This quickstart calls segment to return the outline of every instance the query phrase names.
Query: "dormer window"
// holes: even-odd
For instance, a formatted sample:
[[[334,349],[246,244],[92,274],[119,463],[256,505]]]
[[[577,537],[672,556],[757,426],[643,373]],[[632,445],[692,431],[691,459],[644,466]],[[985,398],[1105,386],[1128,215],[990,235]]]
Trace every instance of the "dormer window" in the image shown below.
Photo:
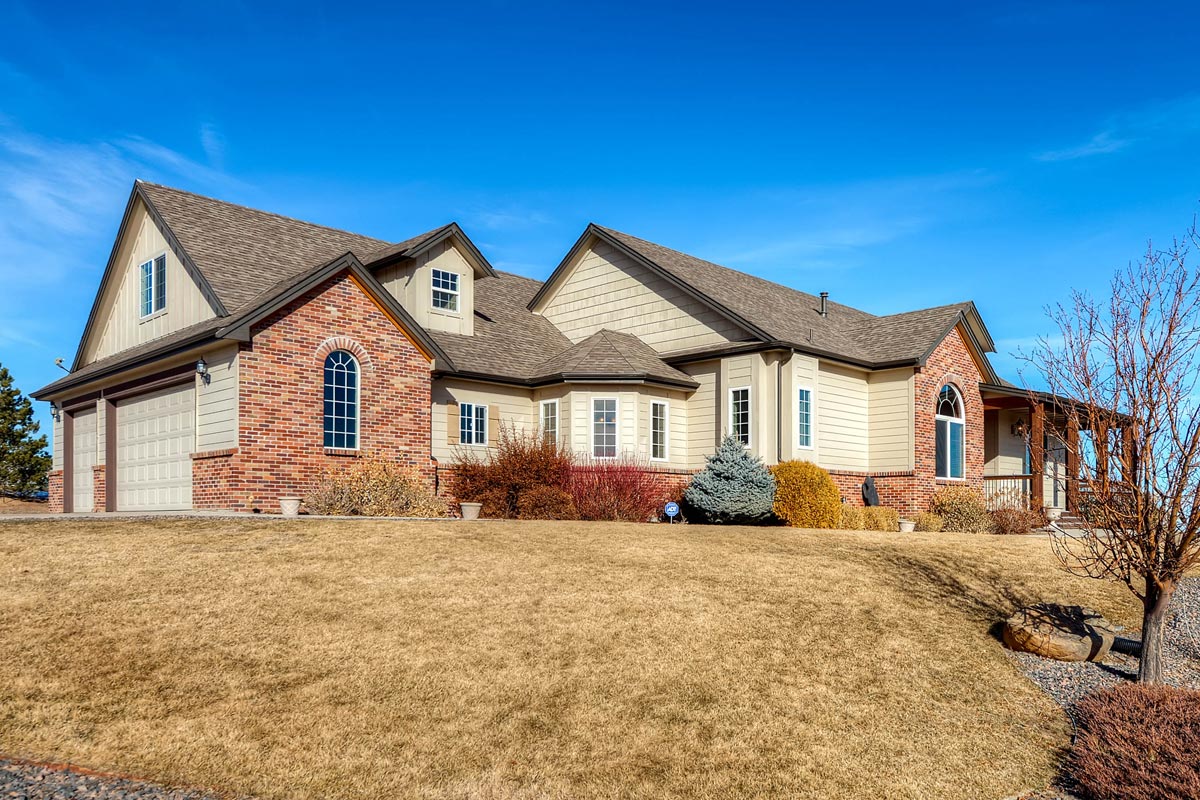
[[[140,316],[144,318],[164,310],[166,306],[166,258],[164,254],[140,265]]]
[[[460,275],[454,272],[432,269],[432,305],[433,309],[455,312],[459,311],[459,283]]]

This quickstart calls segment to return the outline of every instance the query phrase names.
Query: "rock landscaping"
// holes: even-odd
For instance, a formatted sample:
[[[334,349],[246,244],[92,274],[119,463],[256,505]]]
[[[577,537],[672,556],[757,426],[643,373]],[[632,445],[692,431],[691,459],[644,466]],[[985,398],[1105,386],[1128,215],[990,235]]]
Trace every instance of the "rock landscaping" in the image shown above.
[[[199,790],[173,788],[147,782],[58,765],[50,765],[0,759],[0,798],[11,800],[221,800],[223,796]]]
[[[1004,643],[1014,651],[1025,652],[1056,660],[1073,662],[1084,661],[1102,661],[1112,647],[1117,631],[1099,612],[1082,607],[1043,603],[1021,609],[1007,620],[1003,632]]]

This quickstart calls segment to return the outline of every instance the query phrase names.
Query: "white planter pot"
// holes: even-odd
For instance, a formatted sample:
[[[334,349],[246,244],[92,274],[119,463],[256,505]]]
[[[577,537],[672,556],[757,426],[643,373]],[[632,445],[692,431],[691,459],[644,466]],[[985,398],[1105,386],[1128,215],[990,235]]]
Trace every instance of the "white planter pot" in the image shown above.
[[[461,502],[460,505],[462,519],[467,520],[478,520],[482,504],[477,502]]]
[[[302,502],[302,498],[296,497],[283,497],[279,498],[281,513],[285,517],[294,517],[298,516],[300,507]]]
[[[912,520],[907,520],[903,519],[899,521],[900,532],[909,533],[915,531],[916,522]]]

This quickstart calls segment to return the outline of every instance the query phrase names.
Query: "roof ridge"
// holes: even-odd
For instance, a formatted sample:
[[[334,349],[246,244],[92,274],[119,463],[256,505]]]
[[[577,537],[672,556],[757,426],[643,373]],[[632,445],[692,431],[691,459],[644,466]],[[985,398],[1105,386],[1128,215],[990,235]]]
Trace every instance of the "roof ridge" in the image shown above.
[[[611,347],[631,371],[636,371],[639,366],[631,361],[619,344],[610,340],[609,335],[622,336],[628,336],[642,343],[640,339],[632,334],[626,334],[603,327],[598,330],[597,335],[603,337],[604,341]]]
[[[364,234],[277,213],[181,189],[140,179],[135,179],[135,184],[161,189],[206,201],[211,202],[281,220],[300,224],[328,231],[368,239],[388,245],[395,243]]]

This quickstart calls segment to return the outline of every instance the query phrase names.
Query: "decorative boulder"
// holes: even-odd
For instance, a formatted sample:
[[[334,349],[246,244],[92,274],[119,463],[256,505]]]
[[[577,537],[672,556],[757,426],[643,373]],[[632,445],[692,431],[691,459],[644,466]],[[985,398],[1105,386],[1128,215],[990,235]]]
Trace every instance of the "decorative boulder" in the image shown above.
[[[1071,606],[1043,603],[1021,609],[1006,621],[1003,631],[1003,641],[1011,649],[1063,661],[1100,661],[1107,655],[1113,644],[1116,632],[1112,624],[1096,611],[1078,606]]]

